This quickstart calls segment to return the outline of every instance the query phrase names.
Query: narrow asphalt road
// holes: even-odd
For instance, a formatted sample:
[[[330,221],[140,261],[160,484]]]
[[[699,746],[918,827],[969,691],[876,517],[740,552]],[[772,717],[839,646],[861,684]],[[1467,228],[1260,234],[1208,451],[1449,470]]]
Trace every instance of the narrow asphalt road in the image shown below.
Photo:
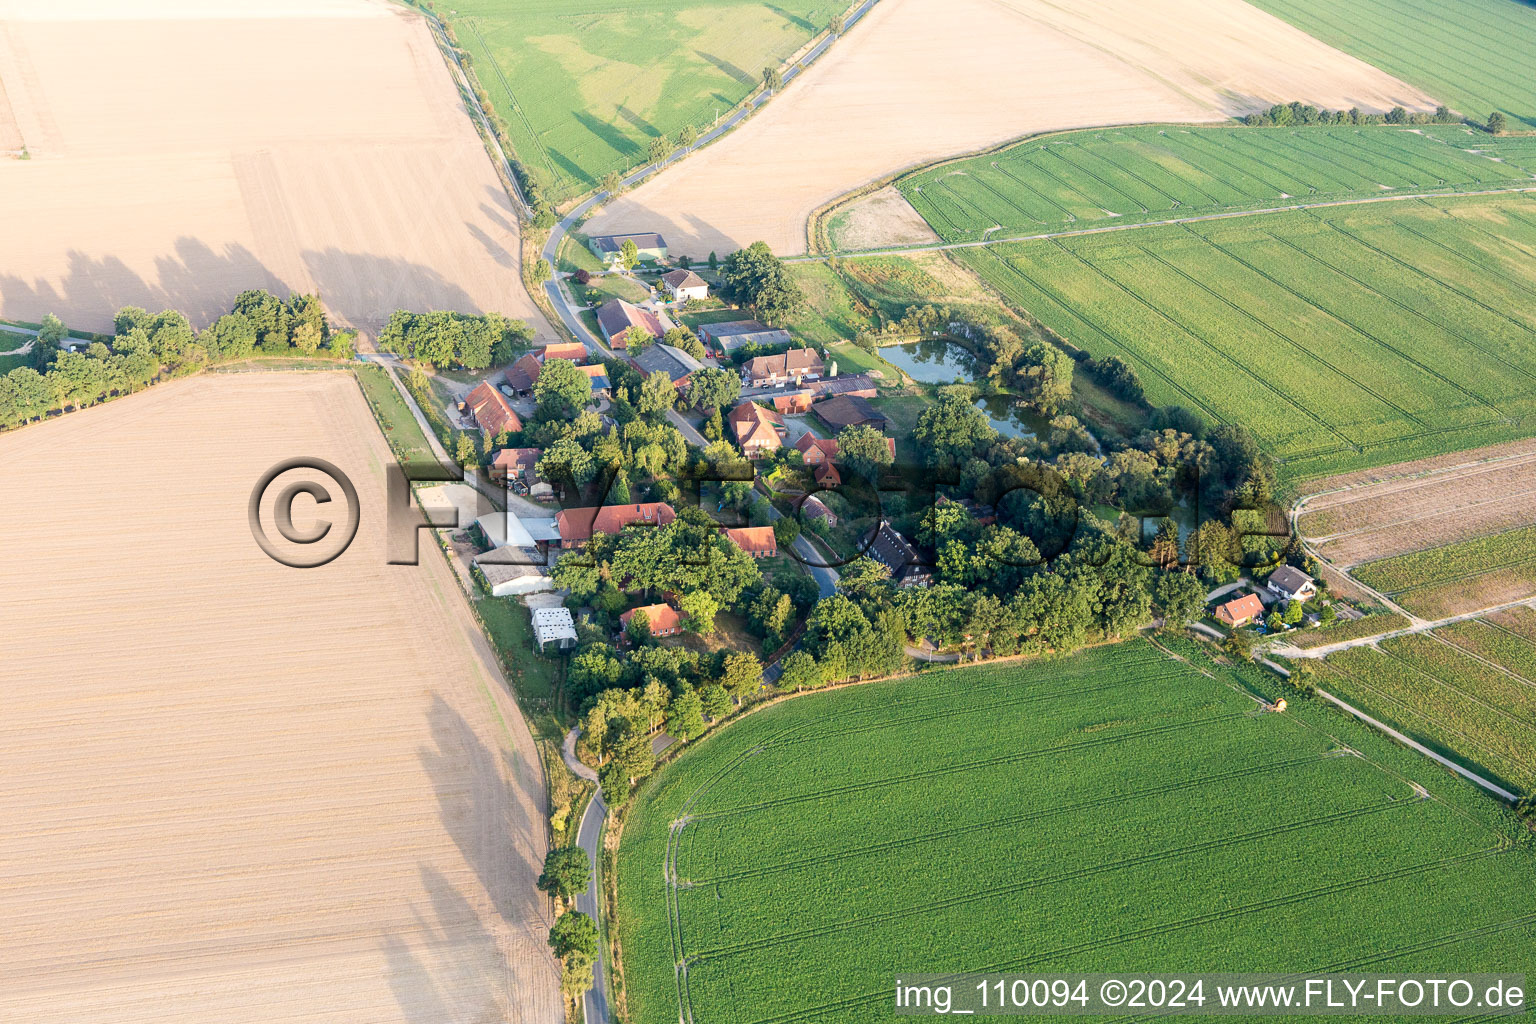
[[[575,909],[601,924],[601,905],[600,860],[603,825],[608,810],[599,789],[589,802],[578,828],[577,845],[588,854],[591,880],[586,892],[576,898]],[[594,963],[594,983],[584,996],[585,1017],[588,1024],[604,1024],[608,1019],[607,977],[604,955],[605,944],[600,943],[598,956]],[[597,773],[577,758],[575,748],[580,729],[573,728],[567,733],[562,746],[562,757],[569,769],[579,777],[597,783]]]

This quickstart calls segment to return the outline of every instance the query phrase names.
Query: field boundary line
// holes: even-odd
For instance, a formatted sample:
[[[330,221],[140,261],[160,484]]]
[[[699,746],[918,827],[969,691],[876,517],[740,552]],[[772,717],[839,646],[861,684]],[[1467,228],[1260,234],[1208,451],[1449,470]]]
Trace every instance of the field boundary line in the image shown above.
[[[1491,669],[1504,675],[1522,685],[1536,689],[1536,681],[1531,680],[1496,662],[1491,659],[1466,648],[1445,637],[1438,635],[1438,631],[1425,631],[1427,636],[1482,664]],[[1473,622],[1484,623],[1481,619],[1469,620]]]
[[[1466,198],[1495,195],[1536,193],[1536,185],[1479,190],[1426,192],[1411,194],[1375,196],[1297,204],[1248,210],[1226,211],[1132,224],[1105,225],[1055,232],[962,242],[845,251],[823,254],[809,254],[785,258],[786,263],[823,262],[830,258],[849,259],[903,255],[1021,243],[1077,236],[1152,228],[1345,206],[1450,198]]]

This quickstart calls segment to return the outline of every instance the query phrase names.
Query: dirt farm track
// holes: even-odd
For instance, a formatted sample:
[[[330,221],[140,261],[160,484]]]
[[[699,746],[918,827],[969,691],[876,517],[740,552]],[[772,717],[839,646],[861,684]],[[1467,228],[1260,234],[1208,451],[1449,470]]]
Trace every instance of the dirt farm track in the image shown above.
[[[559,1020],[558,970],[546,947],[547,905],[533,884],[544,858],[544,784],[532,741],[450,571],[424,534],[419,567],[385,564],[382,472],[389,455],[355,382],[347,373],[201,375],[0,437],[0,733],[0,1020],[45,1024],[259,1024],[278,1021],[311,1024],[543,1024]],[[350,549],[327,566],[300,571],[271,562],[255,545],[245,511],[252,488],[266,468],[295,455],[326,458],[348,473],[359,491],[362,525]],[[313,508],[299,499],[294,524],[307,529]]]
[[[0,0],[0,309],[0,317],[32,321],[54,311],[78,328],[102,330],[120,305],[180,308],[202,327],[246,288],[320,293],[334,318],[346,325],[374,329],[396,308],[505,312],[549,332],[521,284],[517,221],[422,17],[381,0]]]

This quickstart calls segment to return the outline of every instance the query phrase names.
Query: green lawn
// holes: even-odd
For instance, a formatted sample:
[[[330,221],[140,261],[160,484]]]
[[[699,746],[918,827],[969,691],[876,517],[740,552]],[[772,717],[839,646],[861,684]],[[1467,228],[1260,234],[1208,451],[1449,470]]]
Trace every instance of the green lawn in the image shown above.
[[[474,605],[484,624],[488,635],[502,657],[503,665],[509,680],[516,690],[520,703],[541,735],[549,735],[558,740],[562,735],[553,701],[557,691],[559,678],[559,663],[536,655],[529,609],[516,598],[484,596],[476,600]]]
[[[806,298],[806,313],[783,325],[798,337],[810,342],[825,345],[841,340],[851,339],[859,333],[875,326],[856,306],[854,298],[837,274],[822,262],[787,264],[792,277],[800,287]]]
[[[0,375],[8,373],[12,370],[24,366],[29,365],[30,355],[18,355],[4,354],[0,356]]]
[[[1536,682],[1479,660],[1451,645],[1457,634],[1450,634],[1446,644],[1427,634],[1411,634],[1383,641],[1378,648],[1358,647],[1329,656],[1323,664],[1322,685],[1335,694],[1517,793],[1536,791]],[[1519,661],[1508,650],[1501,653],[1510,664],[1528,666],[1535,650],[1526,639],[1513,638]]]
[[[616,275],[594,276],[586,287],[582,286],[573,281],[567,283],[570,290],[584,302],[593,305],[599,305],[617,297],[637,304],[649,297],[649,289],[632,278]]]
[[[673,138],[688,123],[701,130],[760,87],[762,68],[782,63],[848,6],[840,0],[681,0],[668,4],[616,5],[606,0],[455,0],[450,21],[497,113],[507,121],[518,157],[556,202],[589,190],[610,170],[625,170],[646,162],[649,140],[662,135]]]
[[[386,370],[376,365],[359,365],[353,370],[392,450],[401,461],[436,461],[429,443]]]
[[[1536,138],[1495,138],[1463,126],[1250,128],[1238,125],[1202,126],[1158,125],[1055,134],[1027,140],[1006,150],[929,168],[902,178],[897,186],[940,236],[949,241],[971,241],[1167,219],[1207,213],[1444,190],[1479,190],[1508,185],[1530,185],[1536,164]]]
[[[1536,128],[1536,76],[1532,76],[1532,54],[1536,52],[1536,7],[1520,0],[1356,0],[1344,6],[1324,0],[1252,0],[1256,6],[1287,21],[1311,35],[1419,87],[1467,115],[1484,119],[1494,108],[1506,112],[1514,127]]]
[[[827,357],[836,360],[839,375],[874,372],[880,376],[882,385],[900,386],[905,378],[901,370],[882,358],[877,352],[870,353],[850,342],[841,342],[827,346]]]
[[[1447,773],[1314,702],[1293,700],[1286,714],[1261,713],[1247,692],[1277,693],[1257,670],[1219,665],[1191,643],[1173,641],[1183,662],[1140,640],[1034,664],[946,670],[791,700],[715,732],[646,782],[627,821],[617,859],[617,917],[632,1024],[673,1024],[686,1000],[689,1020],[891,1022],[891,980],[903,972],[998,971],[1303,971],[1319,969],[1521,971],[1536,968],[1536,923],[1529,887],[1536,849],[1507,841],[1517,827],[1499,807]],[[1426,786],[1435,799],[1420,799],[1409,779]]]
[[[1488,444],[1536,433],[1536,226],[1536,199],[1510,195],[1366,205],[961,250],[961,259],[1012,301],[1070,342],[1096,355],[1118,354],[1135,364],[1152,403],[1187,405],[1213,422],[1242,422],[1278,460],[1283,483]]]

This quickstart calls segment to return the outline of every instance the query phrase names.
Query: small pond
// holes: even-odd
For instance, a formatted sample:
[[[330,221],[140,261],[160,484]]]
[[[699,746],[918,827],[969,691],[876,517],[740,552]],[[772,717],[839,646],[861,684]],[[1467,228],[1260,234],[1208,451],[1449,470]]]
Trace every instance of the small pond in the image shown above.
[[[966,382],[975,381],[981,372],[977,361],[963,346],[945,339],[931,339],[883,347],[879,351],[880,356],[905,372],[916,381],[924,383],[952,383],[957,377]]]

